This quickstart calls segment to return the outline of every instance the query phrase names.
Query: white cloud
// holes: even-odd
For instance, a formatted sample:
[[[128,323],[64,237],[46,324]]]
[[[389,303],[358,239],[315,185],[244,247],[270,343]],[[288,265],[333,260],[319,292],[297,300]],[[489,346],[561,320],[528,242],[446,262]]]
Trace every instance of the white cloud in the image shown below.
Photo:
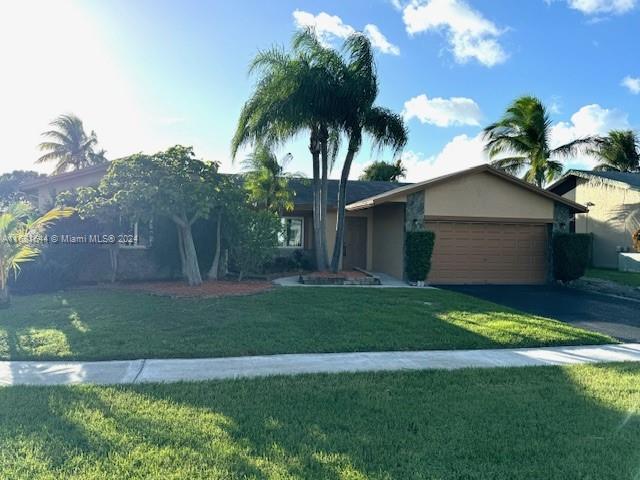
[[[382,53],[395,55],[399,55],[400,53],[399,47],[390,43],[384,35],[382,34],[377,26],[372,24],[367,24],[364,29],[364,33],[370,40],[373,47],[378,49]]]
[[[411,182],[418,182],[489,162],[484,151],[484,142],[481,134],[472,137],[465,134],[454,137],[438,154],[426,157],[422,153],[409,150],[402,155],[402,161],[407,171],[407,175],[404,181]],[[371,162],[364,163],[354,163],[350,177],[355,180]]]
[[[452,97],[447,99],[438,97],[429,99],[425,93],[407,100],[404,105],[403,115],[407,121],[415,117],[423,123],[433,124],[439,127],[459,126],[466,125],[479,126],[482,116],[479,106],[475,101],[469,98],[461,97]]]
[[[587,15],[618,14],[624,14],[634,9],[637,3],[637,0],[566,0],[570,8],[577,10]]]
[[[355,28],[347,24],[337,15],[330,15],[323,11],[317,15],[304,11],[296,10],[293,13],[294,21],[296,28],[313,28],[322,44],[326,46],[331,46],[332,41],[337,38],[344,39],[356,32]],[[373,47],[378,49],[382,53],[395,55],[399,55],[400,51],[398,47],[389,42],[376,25],[372,24],[367,24],[364,28],[364,33],[370,40]]]
[[[615,109],[606,109],[597,104],[590,104],[582,107],[571,116],[570,122],[560,122],[551,127],[550,144],[553,148],[577,139],[597,135],[606,135],[611,129],[627,129],[631,128],[627,114]],[[586,155],[580,155],[576,158],[568,161],[568,168],[584,168],[588,169],[593,168],[597,162],[593,157]]]
[[[403,9],[403,18],[407,32],[411,35],[432,30],[445,32],[456,61],[463,64],[473,58],[485,66],[491,67],[504,62],[508,58],[506,53],[497,38],[504,32],[493,23],[488,20],[479,12],[473,9],[462,0],[414,0]]]
[[[621,85],[627,88],[631,93],[636,95],[640,93],[640,77],[635,77],[627,76],[622,80]]]

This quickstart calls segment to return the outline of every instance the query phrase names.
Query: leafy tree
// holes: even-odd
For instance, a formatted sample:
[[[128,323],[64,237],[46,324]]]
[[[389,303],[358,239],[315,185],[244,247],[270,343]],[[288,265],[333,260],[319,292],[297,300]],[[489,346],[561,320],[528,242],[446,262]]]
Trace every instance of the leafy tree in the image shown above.
[[[380,181],[397,182],[406,175],[406,169],[402,163],[401,159],[399,159],[394,163],[390,163],[382,161],[377,161],[372,163],[366,167],[363,173],[360,177],[360,180],[371,181]]]
[[[9,305],[10,299],[8,286],[9,276],[12,272],[17,277],[23,263],[33,260],[40,254],[41,237],[48,226],[57,220],[73,214],[73,209],[63,208],[56,208],[39,217],[35,213],[34,207],[27,202],[21,201],[9,205],[0,211],[0,306],[5,307]]]
[[[51,129],[41,134],[49,140],[39,144],[40,151],[46,152],[35,163],[57,162],[53,174],[61,173],[71,169],[79,169],[106,161],[104,149],[95,153],[94,148],[97,144],[97,135],[92,130],[88,136],[84,129],[82,121],[76,115],[69,114],[58,117],[50,123]]]
[[[295,192],[290,188],[289,179],[302,175],[298,174],[290,174],[284,170],[293,157],[289,153],[279,161],[275,155],[265,146],[259,146],[243,163],[247,172],[244,176],[244,184],[249,196],[249,201],[258,207],[280,213],[293,210]]]
[[[273,258],[278,244],[278,236],[282,228],[279,216],[275,213],[267,210],[254,209],[246,203],[239,203],[234,210],[232,220],[229,226],[233,240],[230,244],[231,260],[234,266],[238,267],[238,279],[242,280],[247,273],[257,273],[263,268],[265,264]]]
[[[26,182],[38,179],[46,175],[33,171],[28,171],[16,170],[14,171],[0,175],[0,203],[12,203],[21,200],[26,200],[25,195],[21,190],[22,185]]]
[[[587,152],[594,155],[598,158],[599,163],[593,170],[601,171],[640,172],[640,141],[636,133],[630,130],[622,131],[618,130],[614,130],[609,132],[607,136],[593,138],[593,145]]]
[[[551,121],[545,107],[539,99],[531,96],[523,96],[515,100],[507,109],[502,118],[484,129],[485,147],[494,166],[516,176],[526,169],[523,180],[541,187],[547,182],[551,182],[562,174],[563,167],[559,159],[575,154],[582,149],[586,149],[592,142],[592,138],[581,138],[552,149],[549,144]]]
[[[195,158],[192,148],[177,145],[154,155],[137,154],[127,158],[113,161],[107,173],[98,187],[101,202],[117,204],[123,214],[134,221],[149,221],[156,216],[163,216],[172,220],[177,228],[179,250],[183,275],[190,285],[198,285],[202,283],[192,232],[192,226],[197,220],[209,217],[216,204],[219,186],[218,164],[214,162],[204,162]]]

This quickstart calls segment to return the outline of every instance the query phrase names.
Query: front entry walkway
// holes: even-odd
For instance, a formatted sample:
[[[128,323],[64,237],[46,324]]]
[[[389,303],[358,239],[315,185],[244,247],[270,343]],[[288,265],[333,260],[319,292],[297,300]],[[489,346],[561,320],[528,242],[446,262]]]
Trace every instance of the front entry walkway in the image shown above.
[[[0,362],[0,385],[52,385],[85,383],[98,384],[130,384],[144,382],[167,382],[212,380],[247,377],[325,373],[448,369],[564,365],[588,363],[640,361],[640,344],[617,344],[613,345],[502,349],[435,351],[403,352],[371,352],[312,354],[293,354],[262,356],[200,359],[168,359],[94,362],[62,362],[6,361]]]

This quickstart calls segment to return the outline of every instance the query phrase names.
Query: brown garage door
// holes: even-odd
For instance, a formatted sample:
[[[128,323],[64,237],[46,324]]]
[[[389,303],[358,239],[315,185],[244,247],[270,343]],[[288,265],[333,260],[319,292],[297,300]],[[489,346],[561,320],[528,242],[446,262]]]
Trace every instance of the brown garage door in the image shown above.
[[[427,281],[433,284],[540,284],[546,281],[548,265],[547,258],[547,227],[543,224],[468,223],[464,222],[426,222],[426,229],[436,233],[435,245],[432,260],[432,268]]]

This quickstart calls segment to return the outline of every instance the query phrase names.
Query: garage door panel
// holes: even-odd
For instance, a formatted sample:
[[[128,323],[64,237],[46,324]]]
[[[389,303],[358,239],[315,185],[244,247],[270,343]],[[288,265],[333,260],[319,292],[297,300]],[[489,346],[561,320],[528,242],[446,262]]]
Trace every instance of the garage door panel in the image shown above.
[[[458,284],[465,283],[526,284],[545,283],[547,276],[547,225],[488,223],[452,222],[427,222],[426,229],[436,232],[436,240],[432,260],[432,268],[429,277],[429,282],[445,284],[450,283]]]

